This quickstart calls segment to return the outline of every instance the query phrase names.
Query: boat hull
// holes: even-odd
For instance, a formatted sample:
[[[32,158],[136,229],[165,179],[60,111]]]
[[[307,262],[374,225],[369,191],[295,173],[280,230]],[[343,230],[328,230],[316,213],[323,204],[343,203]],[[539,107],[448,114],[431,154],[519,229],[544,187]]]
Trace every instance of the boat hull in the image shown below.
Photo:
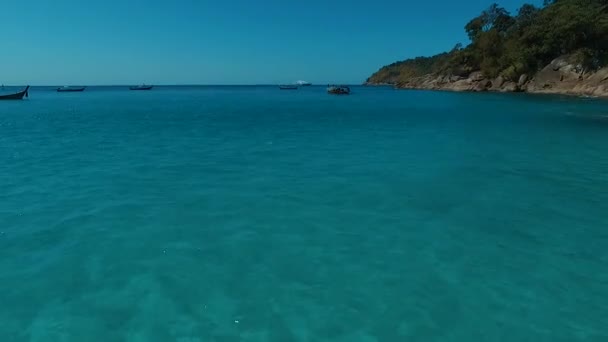
[[[152,86],[139,86],[135,87],[130,87],[130,90],[150,90],[154,87]]]
[[[0,95],[0,100],[21,100],[25,97],[27,97],[29,96],[28,89],[29,91],[29,86],[28,86],[22,91],[17,93],[5,95]]]
[[[59,88],[58,87],[57,92],[81,92],[85,90],[87,88],[85,87],[81,87],[77,88]]]
[[[349,95],[350,93],[350,88],[346,86],[332,86],[327,89],[328,94],[335,95]]]

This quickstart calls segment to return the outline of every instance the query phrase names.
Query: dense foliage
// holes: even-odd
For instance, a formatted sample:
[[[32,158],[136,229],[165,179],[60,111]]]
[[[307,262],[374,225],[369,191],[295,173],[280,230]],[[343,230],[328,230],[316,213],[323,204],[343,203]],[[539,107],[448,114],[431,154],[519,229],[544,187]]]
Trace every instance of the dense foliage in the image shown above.
[[[395,83],[431,73],[462,75],[479,70],[487,77],[496,77],[500,75],[508,79],[514,80],[524,73],[534,73],[557,57],[568,55],[572,62],[579,64],[587,71],[608,65],[608,0],[546,0],[541,8],[526,3],[513,15],[495,3],[466,24],[465,29],[471,41],[469,45],[463,48],[459,44],[449,52],[430,57],[420,57],[399,62],[383,67],[367,81],[374,83]]]

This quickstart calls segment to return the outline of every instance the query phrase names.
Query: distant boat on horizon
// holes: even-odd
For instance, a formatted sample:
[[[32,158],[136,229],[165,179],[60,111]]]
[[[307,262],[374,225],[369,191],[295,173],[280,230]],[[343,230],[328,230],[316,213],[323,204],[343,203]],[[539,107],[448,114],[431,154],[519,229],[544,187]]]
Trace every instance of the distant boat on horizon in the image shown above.
[[[279,85],[279,89],[284,90],[297,90],[298,88],[298,86],[296,85]]]
[[[151,85],[140,85],[138,86],[134,86],[130,87],[130,90],[150,90],[154,87]]]
[[[81,92],[85,90],[86,88],[86,86],[78,87],[69,86],[65,86],[56,89],[57,92]]]
[[[310,86],[313,84],[311,83],[306,81],[300,80],[295,83],[299,86]]]
[[[29,93],[28,91],[30,87],[31,86],[27,86],[25,89],[19,92],[11,94],[4,95],[0,95],[0,100],[22,100],[24,96],[27,97],[29,97]]]

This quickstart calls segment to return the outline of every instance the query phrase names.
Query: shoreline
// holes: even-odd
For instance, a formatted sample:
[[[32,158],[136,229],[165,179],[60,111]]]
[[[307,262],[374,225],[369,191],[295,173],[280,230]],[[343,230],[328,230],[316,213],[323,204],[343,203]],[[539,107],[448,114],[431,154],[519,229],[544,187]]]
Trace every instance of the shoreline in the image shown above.
[[[507,79],[501,76],[494,78],[485,77],[479,70],[463,75],[441,74],[429,74],[418,77],[413,77],[402,80],[395,79],[390,85],[398,89],[439,90],[461,92],[491,92],[514,93],[518,92],[532,94],[562,95],[608,99],[608,67],[590,71],[586,70],[580,64],[573,64],[569,62],[568,56],[563,56],[556,59],[533,75],[522,74],[517,80]],[[373,86],[385,86],[388,82],[371,82],[367,81],[364,85]]]
[[[400,86],[393,84],[374,84],[364,83],[363,86],[370,87],[391,87],[397,90],[420,90],[444,92],[463,93],[491,93],[514,94],[544,95],[556,95],[574,97],[608,100],[608,95],[596,95],[565,90],[536,90],[528,91],[530,90],[509,91],[494,89],[487,89],[482,91],[478,90],[468,90],[456,89],[449,87],[442,87],[432,88],[408,86]]]

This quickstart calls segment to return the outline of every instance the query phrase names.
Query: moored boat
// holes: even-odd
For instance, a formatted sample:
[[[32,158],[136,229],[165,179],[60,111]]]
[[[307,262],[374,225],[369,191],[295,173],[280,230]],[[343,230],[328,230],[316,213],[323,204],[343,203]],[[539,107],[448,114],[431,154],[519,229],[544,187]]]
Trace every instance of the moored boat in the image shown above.
[[[338,95],[346,95],[350,94],[350,89],[348,86],[340,85],[341,86],[333,85],[329,85],[327,89],[327,91],[329,94]]]
[[[279,89],[284,90],[297,90],[298,88],[298,86],[296,85],[279,85]]]
[[[310,86],[313,84],[311,83],[306,81],[300,80],[295,83],[299,86]]]
[[[63,87],[57,88],[56,92],[81,92],[85,90],[86,88],[85,86],[81,87],[65,86]]]
[[[19,92],[11,94],[4,95],[0,95],[0,100],[19,100],[23,99],[24,95],[25,97],[29,97],[29,95],[28,91],[30,87],[28,85],[25,89]]]
[[[134,86],[130,87],[130,90],[150,90],[154,87],[152,86],[145,85],[142,85],[138,86]]]

